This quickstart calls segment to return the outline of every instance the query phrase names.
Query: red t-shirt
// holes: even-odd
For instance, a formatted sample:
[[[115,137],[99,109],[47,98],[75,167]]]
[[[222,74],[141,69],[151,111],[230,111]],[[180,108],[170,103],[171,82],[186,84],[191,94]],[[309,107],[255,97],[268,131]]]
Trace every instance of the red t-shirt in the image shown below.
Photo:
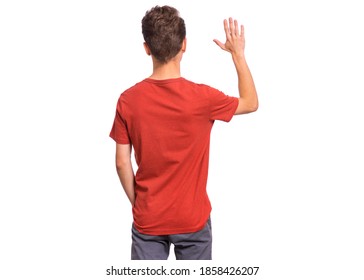
[[[204,226],[210,214],[211,206],[206,190],[208,171],[210,135],[214,120],[230,121],[238,105],[238,98],[230,97],[211,87],[191,82],[183,78],[160,80],[146,79],[122,93],[118,101],[116,114],[110,137],[120,144],[132,144],[138,169],[135,178],[136,184],[135,188],[136,198],[133,208],[134,225],[140,233],[152,235],[163,235],[189,233],[201,230]]]

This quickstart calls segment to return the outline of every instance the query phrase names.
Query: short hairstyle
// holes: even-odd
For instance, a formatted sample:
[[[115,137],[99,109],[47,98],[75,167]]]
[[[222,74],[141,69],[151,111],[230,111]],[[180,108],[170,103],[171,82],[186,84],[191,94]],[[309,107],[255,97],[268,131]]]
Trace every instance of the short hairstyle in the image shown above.
[[[151,10],[147,11],[142,20],[142,32],[144,39],[150,50],[152,55],[160,62],[164,64],[166,63],[178,54],[182,47],[182,43],[186,35],[186,29],[184,21],[179,15],[178,9],[168,6],[154,6]]]

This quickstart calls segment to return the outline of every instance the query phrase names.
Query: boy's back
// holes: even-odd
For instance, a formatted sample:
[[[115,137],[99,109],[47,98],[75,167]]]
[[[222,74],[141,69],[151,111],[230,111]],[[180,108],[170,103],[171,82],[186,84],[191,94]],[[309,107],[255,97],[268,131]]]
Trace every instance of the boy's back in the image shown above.
[[[137,84],[123,93],[118,102],[116,119],[110,136],[119,144],[133,144],[138,169],[135,178],[135,192],[137,198],[133,207],[134,223],[137,230],[143,234],[162,235],[186,233],[199,231],[203,228],[210,214],[211,208],[206,191],[210,137],[210,133],[214,120],[229,121],[235,112],[238,104],[238,98],[227,96],[217,90],[207,86],[193,83],[183,78],[160,80],[147,79]]]

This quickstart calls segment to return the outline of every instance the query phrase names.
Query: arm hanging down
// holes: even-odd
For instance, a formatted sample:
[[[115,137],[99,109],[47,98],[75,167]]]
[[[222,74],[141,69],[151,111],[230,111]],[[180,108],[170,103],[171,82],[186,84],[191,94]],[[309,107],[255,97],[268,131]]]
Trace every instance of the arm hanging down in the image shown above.
[[[116,144],[116,170],[123,188],[128,198],[132,205],[134,205],[135,199],[135,177],[134,172],[132,167],[131,156],[131,144]]]

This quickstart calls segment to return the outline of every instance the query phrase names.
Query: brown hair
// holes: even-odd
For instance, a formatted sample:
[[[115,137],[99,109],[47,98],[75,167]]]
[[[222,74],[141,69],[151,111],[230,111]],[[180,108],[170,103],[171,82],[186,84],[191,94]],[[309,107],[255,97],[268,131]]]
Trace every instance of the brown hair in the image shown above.
[[[142,31],[144,39],[150,50],[152,55],[159,61],[162,63],[166,63],[178,54],[182,47],[182,43],[186,35],[186,30],[184,20],[180,17],[177,9],[169,6],[154,6],[151,10],[147,11],[142,20]]]

